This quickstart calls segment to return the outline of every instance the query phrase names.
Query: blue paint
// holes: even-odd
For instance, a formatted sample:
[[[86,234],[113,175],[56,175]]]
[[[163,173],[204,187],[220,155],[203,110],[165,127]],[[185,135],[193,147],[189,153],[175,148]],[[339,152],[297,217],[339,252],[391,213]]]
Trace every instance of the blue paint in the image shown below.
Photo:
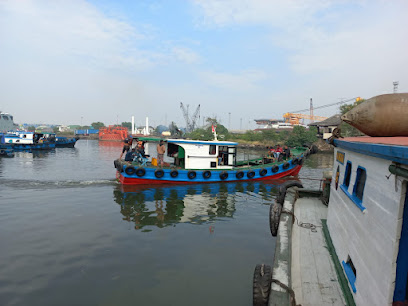
[[[159,168],[153,167],[144,167],[146,172],[144,176],[139,177],[135,174],[130,175],[126,174],[125,170],[128,166],[124,164],[123,172],[121,172],[122,177],[131,178],[150,179],[158,181],[165,180],[163,181],[186,182],[215,182],[242,181],[249,179],[247,175],[249,171],[255,171],[255,176],[251,179],[263,178],[276,175],[281,173],[289,171],[298,165],[291,164],[289,159],[288,161],[290,166],[286,169],[283,169],[283,164],[278,165],[279,167],[279,171],[275,173],[272,172],[272,166],[260,168],[250,169],[219,170],[209,169],[197,170],[193,170],[177,169],[179,175],[175,178],[170,177],[170,172],[175,169],[163,169],[164,173],[163,177],[159,178],[155,177],[154,172]],[[197,176],[193,179],[188,178],[188,171],[195,171]],[[207,179],[203,178],[203,172],[211,170],[211,177]],[[228,172],[228,177],[224,180],[220,180],[220,174],[224,171]],[[241,179],[236,179],[236,172],[241,171],[245,174]],[[265,176],[261,176],[259,172],[263,169],[267,169],[267,173]],[[139,167],[135,164],[133,167],[136,169]]]
[[[349,150],[358,153],[366,155],[384,159],[393,161],[398,162],[402,164],[408,165],[408,146],[387,145],[383,144],[377,144],[357,142],[351,142],[343,140],[335,139],[334,142],[335,146]]]
[[[224,142],[212,141],[214,142],[208,141],[196,141],[190,140],[192,141],[186,140],[167,140],[168,143],[183,144],[192,144],[209,145],[228,146],[236,146],[239,144],[235,142]]]
[[[408,190],[407,190],[405,198],[404,210],[403,215],[403,222],[400,241],[399,244],[399,251],[397,259],[396,282],[393,301],[404,301],[408,299],[407,293],[408,277]]]
[[[354,194],[350,194],[348,191],[346,186],[345,185],[341,185],[340,188],[349,198],[363,213],[366,209],[367,208],[362,205],[362,201],[356,196]]]
[[[355,284],[356,277],[350,265],[351,264],[346,263],[343,261],[342,260],[342,264],[347,277],[351,287],[353,291],[353,293],[356,293],[356,289]]]

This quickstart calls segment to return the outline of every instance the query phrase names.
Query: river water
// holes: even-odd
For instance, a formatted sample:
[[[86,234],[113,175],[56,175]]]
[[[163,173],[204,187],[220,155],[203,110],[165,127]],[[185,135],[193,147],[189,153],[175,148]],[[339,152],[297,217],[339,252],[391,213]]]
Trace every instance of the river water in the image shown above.
[[[282,181],[153,187],[125,188],[116,183],[113,162],[120,154],[122,144],[79,139],[75,148],[61,148],[50,152],[30,153],[18,152],[14,158],[0,159],[0,305],[252,305],[252,279],[255,266],[259,263],[272,264],[276,239],[270,235],[268,216],[270,204],[274,202],[278,186]],[[308,178],[321,179],[323,171],[332,169],[332,154],[314,154],[307,159],[299,175],[305,187],[319,188],[320,181]],[[254,156],[260,153],[249,150],[248,155]]]

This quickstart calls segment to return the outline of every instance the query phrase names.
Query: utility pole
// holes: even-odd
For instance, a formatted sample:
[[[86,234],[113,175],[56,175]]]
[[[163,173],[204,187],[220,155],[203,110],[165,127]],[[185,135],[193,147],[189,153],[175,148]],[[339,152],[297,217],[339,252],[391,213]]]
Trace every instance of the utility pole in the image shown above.
[[[311,122],[314,122],[313,105],[313,102],[311,97],[310,100],[310,118]]]

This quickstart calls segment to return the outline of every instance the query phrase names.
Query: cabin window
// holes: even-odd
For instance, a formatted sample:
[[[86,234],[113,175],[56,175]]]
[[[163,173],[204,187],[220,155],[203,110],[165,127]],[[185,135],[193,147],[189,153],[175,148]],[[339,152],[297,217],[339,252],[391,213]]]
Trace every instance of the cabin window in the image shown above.
[[[356,293],[356,289],[355,284],[357,274],[356,269],[349,255],[348,258],[346,262],[343,261],[342,263],[344,270],[349,282],[352,289],[354,293]]]
[[[357,172],[356,181],[353,190],[353,194],[360,202],[361,203],[362,201],[364,190],[366,178],[366,171],[364,168],[360,167],[358,167]]]
[[[344,178],[343,185],[348,189],[350,182],[352,167],[352,165],[350,161],[348,161],[346,167],[345,175]]]
[[[209,155],[215,155],[216,153],[216,145],[210,145],[209,148]]]

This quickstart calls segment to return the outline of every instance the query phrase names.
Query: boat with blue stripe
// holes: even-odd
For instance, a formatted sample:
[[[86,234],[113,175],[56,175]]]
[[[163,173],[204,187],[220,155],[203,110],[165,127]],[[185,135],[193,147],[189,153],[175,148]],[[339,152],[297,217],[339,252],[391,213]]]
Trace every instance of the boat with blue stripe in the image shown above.
[[[294,176],[298,174],[302,166],[304,159],[311,151],[307,148],[298,148],[292,149],[290,156],[282,156],[279,158],[265,158],[243,161],[237,161],[237,149],[238,143],[234,142],[213,140],[214,141],[206,141],[179,139],[168,139],[166,151],[168,157],[174,159],[171,164],[166,164],[159,168],[154,157],[150,162],[145,158],[137,157],[132,161],[125,161],[118,159],[114,161],[114,165],[117,171],[117,179],[124,185],[140,185],[175,183],[183,184],[198,183],[230,182],[254,180],[275,179],[281,178],[285,176]],[[134,149],[137,141],[133,141],[131,149]]]

